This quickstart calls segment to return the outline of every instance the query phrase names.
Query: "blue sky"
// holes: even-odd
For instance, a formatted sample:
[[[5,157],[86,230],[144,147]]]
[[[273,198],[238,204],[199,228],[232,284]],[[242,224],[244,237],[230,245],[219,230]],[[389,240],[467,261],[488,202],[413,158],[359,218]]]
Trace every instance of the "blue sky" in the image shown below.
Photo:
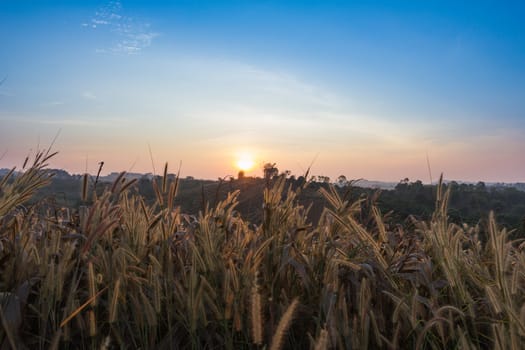
[[[60,129],[55,148],[61,152],[51,164],[73,172],[96,171],[97,162],[105,160],[105,171],[152,171],[149,147],[158,169],[165,160],[174,166],[182,162],[182,173],[209,179],[236,173],[235,160],[242,154],[251,154],[258,166],[252,172],[259,176],[262,162],[277,162],[278,167],[300,174],[313,162],[314,174],[396,181],[406,177],[428,181],[427,154],[435,178],[442,171],[447,179],[495,181],[525,181],[525,63],[525,6],[517,2],[489,1],[131,1],[1,1],[0,8],[0,79],[7,78],[0,86],[0,167],[19,166],[27,154],[48,144]]]

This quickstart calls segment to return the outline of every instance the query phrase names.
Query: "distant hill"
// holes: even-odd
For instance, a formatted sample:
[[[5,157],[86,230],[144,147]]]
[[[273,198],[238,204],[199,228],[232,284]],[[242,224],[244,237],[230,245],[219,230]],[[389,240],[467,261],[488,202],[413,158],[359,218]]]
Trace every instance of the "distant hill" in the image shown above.
[[[459,183],[452,181],[445,185],[452,187],[448,213],[452,222],[474,224],[485,221],[490,210],[494,210],[498,223],[514,230],[516,236],[525,237],[525,193],[523,183],[509,184]],[[405,222],[411,216],[422,219],[429,218],[434,212],[436,185],[424,185],[421,181],[393,183],[362,180],[347,186],[335,186],[342,197],[352,201],[365,198],[363,205],[370,205],[370,199],[384,213],[391,213],[389,217],[393,224]],[[192,215],[196,215],[226,198],[229,193],[239,190],[237,210],[246,220],[256,225],[261,223],[263,214],[262,206],[264,189],[267,183],[264,179],[250,177],[218,181],[214,180],[201,180],[190,177],[180,178],[175,204],[180,207],[181,212]],[[54,206],[76,208],[90,203],[81,201],[82,175],[70,175],[60,170],[52,170],[56,174],[49,185],[40,190],[33,202],[46,201]],[[319,190],[323,188],[328,189],[329,184],[324,182],[310,182],[297,198],[298,203],[309,209],[308,218],[314,225],[320,219],[324,209],[329,205]],[[140,194],[148,202],[153,203],[155,199],[155,192],[152,185],[153,176],[149,174],[126,174],[127,179],[137,179],[132,189]],[[117,178],[117,172],[99,178],[96,188],[99,193]],[[286,181],[286,188],[296,189],[304,182],[304,178],[289,177]],[[95,177],[91,176],[89,184],[91,192],[95,183]],[[161,178],[157,176],[157,182],[161,183]],[[169,177],[176,176],[170,173]]]
[[[2,168],[0,170],[0,177],[7,175],[11,170],[12,169]]]
[[[369,188],[386,190],[390,190],[394,189],[397,184],[396,182],[371,181],[364,179],[355,182],[354,186],[365,188]]]
[[[516,236],[525,237],[525,183],[475,183],[448,181],[444,185],[453,187],[449,205],[449,214],[452,221],[475,224],[486,219],[490,210],[493,210],[499,223],[515,231]],[[237,211],[247,220],[254,224],[261,223],[263,213],[262,208],[264,188],[267,184],[263,178],[246,177],[242,179],[216,180],[200,180],[189,176],[180,180],[175,203],[182,212],[192,215],[197,215],[208,207],[213,207],[230,193],[239,190]],[[383,213],[392,212],[391,219],[395,222],[401,223],[411,216],[426,218],[431,217],[435,203],[435,185],[425,185],[421,181],[409,182],[408,180],[397,183],[365,180],[351,182],[351,188],[340,183],[336,188],[341,194],[352,200],[360,198],[376,198],[375,203]],[[86,203],[82,202],[80,196],[83,175],[71,175],[62,169],[49,169],[55,174],[50,185],[45,187],[33,198],[34,202],[45,200],[55,206],[75,208]],[[323,187],[328,189],[329,183],[311,181],[297,199],[298,203],[309,209],[309,218],[313,224],[318,222],[327,203],[318,190]],[[136,179],[134,190],[141,194],[147,201],[153,202],[155,198],[152,181],[155,177],[151,174],[132,173],[124,175],[128,179]],[[112,173],[97,180],[97,192],[100,192],[116,180],[120,173]],[[286,185],[292,188],[298,188],[305,178],[290,176]],[[95,176],[90,176],[90,190],[95,186]],[[0,169],[0,177],[8,173],[11,169]],[[174,173],[167,176],[174,179]],[[380,196],[373,196],[380,190]]]
[[[353,186],[364,188],[387,190],[394,190],[398,182],[381,181],[362,179],[360,179],[353,182]],[[485,182],[484,185],[488,187],[497,188],[514,188],[521,191],[525,191],[525,182],[510,183],[500,182]],[[47,169],[54,173],[57,178],[66,179],[69,177],[78,179],[82,175],[78,174],[71,174],[62,169]],[[154,176],[152,173],[126,173],[125,176],[128,179],[139,179],[143,178],[151,180]],[[109,174],[100,176],[98,180],[100,182],[109,182],[111,183],[117,179],[120,174],[119,172],[113,172]],[[481,182],[453,180],[444,180],[444,183],[452,183],[459,184],[474,185]],[[0,176],[6,175],[12,169],[4,168],[0,168]],[[192,177],[187,175],[186,179],[195,179]],[[177,176],[174,174],[169,174],[169,176]],[[203,181],[215,181],[213,180],[200,180]],[[95,178],[95,175],[90,175],[94,178]]]

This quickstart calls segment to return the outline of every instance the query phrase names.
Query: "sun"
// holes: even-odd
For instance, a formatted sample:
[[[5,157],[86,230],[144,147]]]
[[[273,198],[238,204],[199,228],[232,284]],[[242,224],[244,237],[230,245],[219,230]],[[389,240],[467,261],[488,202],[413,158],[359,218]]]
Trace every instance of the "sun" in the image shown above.
[[[237,167],[242,171],[246,171],[245,172],[250,170],[254,167],[255,163],[252,156],[249,154],[243,154],[238,157],[238,158],[236,162]]]

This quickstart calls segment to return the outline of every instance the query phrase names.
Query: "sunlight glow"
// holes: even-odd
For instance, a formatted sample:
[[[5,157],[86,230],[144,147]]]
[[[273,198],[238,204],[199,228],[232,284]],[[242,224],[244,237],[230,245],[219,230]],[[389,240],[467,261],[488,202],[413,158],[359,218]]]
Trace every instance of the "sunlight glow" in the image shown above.
[[[253,157],[249,154],[241,154],[237,160],[236,164],[239,169],[243,171],[248,171],[252,169],[255,164]]]

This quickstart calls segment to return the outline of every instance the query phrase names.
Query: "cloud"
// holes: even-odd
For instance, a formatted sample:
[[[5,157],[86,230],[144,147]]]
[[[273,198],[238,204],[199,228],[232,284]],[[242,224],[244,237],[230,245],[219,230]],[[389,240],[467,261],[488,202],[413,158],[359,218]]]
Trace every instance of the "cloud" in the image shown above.
[[[238,134],[249,134],[248,139],[271,139],[300,144],[307,142],[315,148],[323,144],[342,144],[361,149],[363,144],[368,148],[406,150],[414,143],[423,144],[425,135],[432,135],[430,129],[426,134],[426,121],[397,121],[375,112],[360,109],[351,97],[344,96],[324,85],[310,78],[272,67],[263,67],[233,60],[190,57],[191,59],[179,59],[168,71],[177,76],[175,86],[167,85],[159,95],[165,100],[177,96],[176,114],[187,116],[186,126],[214,138],[219,128],[224,135],[231,135],[233,129]],[[208,101],[205,105],[198,101]]]
[[[235,108],[240,105],[244,105],[250,108],[256,106],[270,112],[277,112],[282,109],[301,115],[309,114],[313,111],[336,111],[344,109],[348,104],[348,99],[344,99],[325,87],[311,82],[288,72],[256,66],[239,61],[192,57],[188,60],[178,60],[176,69],[179,73],[178,81],[186,78],[187,83],[185,88],[193,88],[200,98],[210,101],[217,100],[223,107],[231,103]]]
[[[44,103],[43,102],[42,106],[47,107],[51,107],[64,105],[65,103],[61,101],[52,101]]]
[[[0,91],[0,96],[5,97],[14,97],[15,95],[11,93],[3,91]]]
[[[118,42],[112,49],[113,52],[120,53],[134,54],[151,45],[152,41],[158,34],[154,33],[125,33],[125,38]]]
[[[82,93],[82,97],[89,100],[95,100],[97,98],[93,93],[89,91],[86,91]]]
[[[122,9],[122,5],[120,1],[109,1],[106,5],[99,8],[95,13],[95,15],[91,18],[89,22],[81,24],[86,27],[96,28],[100,26],[111,25],[109,26],[116,24],[122,17],[119,13]]]
[[[54,125],[67,126],[98,126],[102,124],[101,121],[88,120],[84,120],[78,119],[79,120],[71,119],[61,119],[59,120],[45,120],[37,121],[37,123],[42,124]]]
[[[126,121],[124,118],[88,118],[84,116],[74,116],[70,118],[57,118],[44,116],[43,118],[35,118],[24,116],[5,116],[7,117],[0,116],[0,121],[5,122],[10,124],[21,123],[25,124],[48,125],[71,126],[79,126],[106,127],[117,125]]]
[[[95,52],[102,53],[112,53],[135,54],[150,46],[154,38],[160,35],[150,29],[150,24],[122,14],[122,5],[120,1],[110,1],[104,6],[100,8],[90,20],[81,26],[95,30],[105,30],[110,32],[114,37],[114,41],[112,46],[108,48],[97,48]]]

